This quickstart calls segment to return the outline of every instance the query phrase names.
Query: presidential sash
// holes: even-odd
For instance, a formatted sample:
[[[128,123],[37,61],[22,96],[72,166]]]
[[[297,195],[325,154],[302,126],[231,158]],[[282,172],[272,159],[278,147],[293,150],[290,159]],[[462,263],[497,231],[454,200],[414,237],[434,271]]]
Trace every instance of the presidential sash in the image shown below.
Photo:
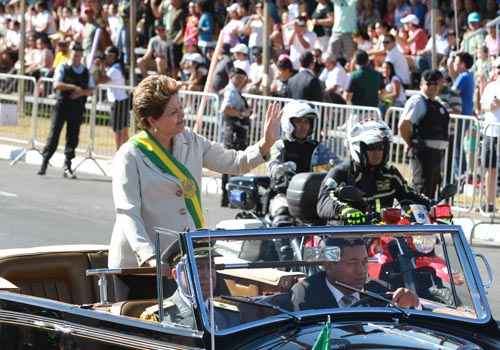
[[[181,163],[148,132],[143,131],[131,138],[131,142],[137,147],[157,166],[164,172],[178,179],[181,183],[185,203],[197,229],[201,229],[205,226],[205,222],[202,211],[201,204],[201,199],[199,187],[196,180],[188,169]]]

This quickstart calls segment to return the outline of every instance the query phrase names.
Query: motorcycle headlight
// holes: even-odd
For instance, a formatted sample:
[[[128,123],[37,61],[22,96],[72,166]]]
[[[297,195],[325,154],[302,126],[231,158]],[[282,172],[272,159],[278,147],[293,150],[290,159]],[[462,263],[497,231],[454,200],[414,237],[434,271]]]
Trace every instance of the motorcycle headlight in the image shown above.
[[[427,254],[433,251],[434,248],[436,243],[436,238],[433,236],[414,236],[413,238],[413,242],[415,247],[417,251],[423,254]]]

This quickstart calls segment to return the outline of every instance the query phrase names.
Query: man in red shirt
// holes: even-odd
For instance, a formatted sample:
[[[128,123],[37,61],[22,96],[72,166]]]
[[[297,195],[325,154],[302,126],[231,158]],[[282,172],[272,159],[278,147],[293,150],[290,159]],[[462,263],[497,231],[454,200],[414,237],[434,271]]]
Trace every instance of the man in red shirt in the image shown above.
[[[409,14],[400,21],[404,24],[404,28],[409,32],[409,37],[407,42],[410,46],[410,51],[412,56],[416,56],[418,51],[423,50],[425,47],[428,39],[427,34],[424,29],[420,28],[419,24],[419,20],[417,16],[413,14]]]

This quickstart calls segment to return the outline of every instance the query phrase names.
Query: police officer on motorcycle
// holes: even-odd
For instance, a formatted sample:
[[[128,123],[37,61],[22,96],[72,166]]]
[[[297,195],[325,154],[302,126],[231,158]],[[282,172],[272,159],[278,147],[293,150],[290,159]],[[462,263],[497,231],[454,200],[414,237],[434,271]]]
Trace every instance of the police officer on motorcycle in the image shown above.
[[[270,160],[267,166],[267,172],[271,179],[271,187],[274,193],[271,194],[272,198],[270,202],[269,212],[273,218],[273,226],[283,226],[292,224],[291,218],[289,217],[286,196],[286,190],[289,182],[292,176],[298,173],[313,171],[313,166],[327,163],[334,157],[326,146],[313,139],[313,134],[318,116],[316,109],[306,102],[302,101],[292,101],[283,106],[281,122],[282,138],[276,142],[271,150],[270,156]]]
[[[366,210],[373,207],[380,208],[392,207],[395,198],[401,205],[401,201],[409,201],[413,204],[422,204],[430,207],[431,202],[428,198],[418,193],[410,187],[396,167],[387,164],[389,156],[389,150],[392,139],[392,132],[384,122],[374,120],[357,123],[348,132],[347,141],[351,159],[331,169],[323,181],[318,196],[317,210],[319,217],[328,220],[330,224],[334,223],[340,220],[348,224],[363,224],[366,220]],[[364,193],[364,203],[347,203],[336,197],[337,190],[347,185],[353,186],[360,190]]]

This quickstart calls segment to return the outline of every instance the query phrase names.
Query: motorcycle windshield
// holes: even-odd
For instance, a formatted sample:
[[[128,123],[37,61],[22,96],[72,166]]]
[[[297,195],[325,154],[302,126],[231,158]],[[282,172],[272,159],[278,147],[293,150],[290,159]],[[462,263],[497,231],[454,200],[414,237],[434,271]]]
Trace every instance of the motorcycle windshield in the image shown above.
[[[483,287],[477,284],[477,268],[459,229],[430,225],[417,227],[388,226],[299,228],[198,232],[188,233],[188,255],[192,254],[193,282],[197,302],[201,307],[201,320],[207,328],[216,333],[283,319],[305,317],[315,313],[347,312],[398,312],[459,319],[466,322],[484,322],[490,318],[490,314]],[[210,246],[210,258],[200,257],[193,253],[201,244]]]

